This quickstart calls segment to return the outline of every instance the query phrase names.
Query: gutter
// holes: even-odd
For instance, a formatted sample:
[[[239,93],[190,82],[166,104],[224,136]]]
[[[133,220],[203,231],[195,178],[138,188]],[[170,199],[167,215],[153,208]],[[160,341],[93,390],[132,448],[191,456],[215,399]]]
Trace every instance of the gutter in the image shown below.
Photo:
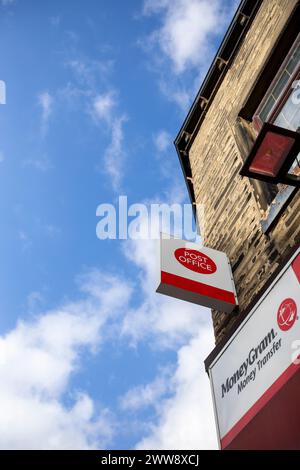
[[[242,0],[234,16],[204,80],[189,111],[187,116],[174,142],[187,187],[191,203],[192,203],[195,217],[196,219],[196,203],[189,157],[189,151],[199,130],[212,101],[224,78],[226,73],[241,45],[243,40],[253,21],[263,1],[264,0]]]

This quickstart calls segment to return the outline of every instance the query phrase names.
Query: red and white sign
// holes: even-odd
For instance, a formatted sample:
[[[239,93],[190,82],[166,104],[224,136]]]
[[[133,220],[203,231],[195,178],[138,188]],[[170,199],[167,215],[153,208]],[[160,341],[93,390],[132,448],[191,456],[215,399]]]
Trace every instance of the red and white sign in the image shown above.
[[[225,253],[190,242],[177,239],[169,239],[161,238],[161,271],[160,282],[157,292],[201,305],[221,311],[230,313],[237,304],[237,299],[229,261]]]
[[[283,301],[280,305],[277,314],[277,321],[279,328],[283,331],[287,331],[294,325],[297,315],[297,306],[294,300],[290,298],[284,300]]]
[[[208,370],[212,387],[217,424],[221,448],[230,448],[232,442],[236,442],[244,429],[258,414],[299,369],[299,365],[295,361],[295,344],[299,350],[300,328],[300,322],[298,316],[300,309],[300,255],[299,251],[283,270],[237,330],[219,354],[210,365]]]
[[[199,251],[193,249],[183,248],[178,248],[174,253],[177,260],[185,267],[195,272],[202,274],[213,274],[217,269],[215,262],[206,255]]]

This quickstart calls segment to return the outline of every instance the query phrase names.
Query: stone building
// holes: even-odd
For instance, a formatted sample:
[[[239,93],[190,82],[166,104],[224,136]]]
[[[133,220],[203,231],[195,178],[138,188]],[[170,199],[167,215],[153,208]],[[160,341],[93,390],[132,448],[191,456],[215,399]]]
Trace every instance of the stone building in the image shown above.
[[[300,157],[300,0],[242,0],[191,108],[175,141],[177,150],[191,200],[197,213],[197,204],[204,205],[203,241],[206,246],[226,253],[230,260],[239,303],[231,314],[217,311],[212,312],[216,346],[205,361],[205,366],[210,378],[220,449],[300,449],[300,410],[299,401],[300,379],[300,349],[294,354],[292,349],[300,343],[300,261]]]
[[[300,2],[296,0],[242,0],[202,85],[175,141],[176,146],[191,200],[195,207],[197,203],[204,204],[205,223],[204,240],[205,245],[226,252],[231,262],[240,307],[230,314],[212,311],[213,325],[217,344],[224,344],[237,326],[246,315],[283,264],[300,245],[300,195],[295,185],[273,184],[239,175],[241,169],[259,133],[263,123],[267,121],[295,131],[300,127],[300,100],[292,96],[300,76]],[[296,176],[300,168],[296,161],[291,172]]]

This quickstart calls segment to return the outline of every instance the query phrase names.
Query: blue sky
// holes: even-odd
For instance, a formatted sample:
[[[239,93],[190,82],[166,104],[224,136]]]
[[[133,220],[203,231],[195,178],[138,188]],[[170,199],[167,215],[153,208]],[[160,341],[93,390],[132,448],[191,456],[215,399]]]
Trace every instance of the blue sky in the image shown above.
[[[102,203],[117,204],[119,195],[127,195],[129,203],[150,202],[189,202],[175,150],[172,143],[232,17],[237,1],[205,0],[112,0],[0,0],[0,79],[6,82],[8,102],[0,107],[0,208],[2,221],[0,235],[1,256],[0,271],[0,381],[0,448],[212,448],[216,443],[208,380],[203,371],[203,360],[214,345],[209,310],[155,294],[155,248],[152,240],[99,240],[96,236],[96,207]]]

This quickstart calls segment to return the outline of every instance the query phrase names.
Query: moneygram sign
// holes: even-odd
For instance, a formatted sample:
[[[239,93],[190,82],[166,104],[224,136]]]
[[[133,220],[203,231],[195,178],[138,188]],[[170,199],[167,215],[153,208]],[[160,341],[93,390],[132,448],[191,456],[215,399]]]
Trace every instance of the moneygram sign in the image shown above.
[[[221,448],[226,448],[259,412],[298,370],[299,366],[293,362],[292,347],[293,342],[300,339],[300,322],[298,318],[300,307],[300,256],[299,251],[291,262],[287,265],[237,330],[222,350],[209,366],[208,370],[211,382]]]
[[[227,257],[225,253],[182,240],[174,239],[165,239],[161,237],[161,255],[160,281],[157,292],[224,312],[231,312],[237,304],[236,294],[232,276],[231,268]]]

